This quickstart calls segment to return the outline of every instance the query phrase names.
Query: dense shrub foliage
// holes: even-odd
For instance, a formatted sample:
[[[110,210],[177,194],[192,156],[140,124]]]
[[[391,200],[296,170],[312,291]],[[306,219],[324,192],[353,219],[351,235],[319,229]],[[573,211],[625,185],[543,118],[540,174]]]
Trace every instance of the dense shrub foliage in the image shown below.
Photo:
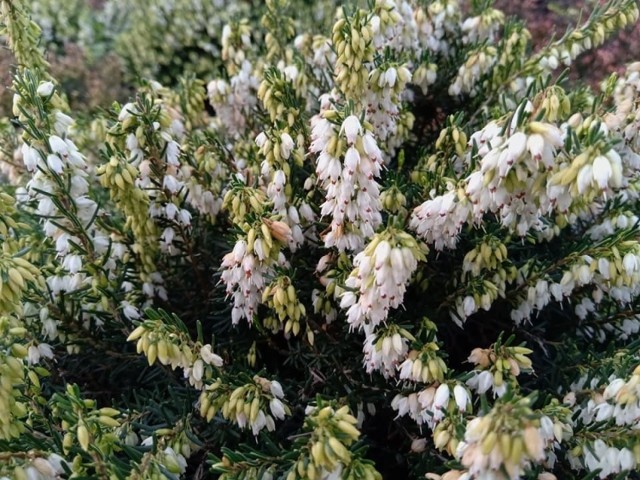
[[[640,458],[640,201],[640,62],[605,80],[599,89],[566,81],[576,59],[638,21],[637,0],[613,0],[599,4],[577,24],[535,49],[525,25],[482,0],[371,0],[367,2],[178,0],[82,2],[0,0],[2,33],[13,55],[12,105],[0,127],[0,479],[379,479],[383,478],[478,479],[634,478]],[[73,60],[50,67],[49,60],[71,53]]]

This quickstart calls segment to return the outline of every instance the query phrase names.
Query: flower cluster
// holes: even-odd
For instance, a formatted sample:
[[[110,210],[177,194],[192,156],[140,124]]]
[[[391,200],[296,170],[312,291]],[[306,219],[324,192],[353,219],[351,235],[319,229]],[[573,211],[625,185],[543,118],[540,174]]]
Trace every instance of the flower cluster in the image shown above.
[[[375,138],[366,124],[362,125],[360,119],[352,114],[343,119],[339,128],[332,120],[338,120],[339,111],[328,108],[312,120],[312,129],[310,151],[317,154],[316,174],[323,190],[326,192],[325,202],[321,206],[321,215],[331,217],[331,231],[324,237],[324,242],[327,247],[336,247],[340,250],[361,250],[366,239],[371,237],[381,222],[380,207],[380,188],[375,178],[380,176],[383,162],[381,152],[377,145]]]
[[[199,402],[200,414],[210,422],[219,411],[224,418],[235,422],[240,429],[249,428],[256,437],[264,427],[269,431],[275,430],[275,420],[283,420],[285,416],[291,414],[289,407],[282,401],[284,394],[280,383],[276,381],[271,381],[255,375],[252,382],[235,388],[222,382],[219,378],[205,386],[200,396]]]
[[[173,370],[179,367],[184,370],[184,375],[193,387],[202,388],[204,380],[211,376],[212,372],[210,367],[222,368],[223,362],[221,357],[213,352],[210,344],[203,345],[199,343],[193,344],[184,331],[184,326],[179,319],[168,317],[166,312],[157,312],[147,311],[148,318],[128,335],[127,341],[137,341],[136,348],[138,353],[143,353],[147,358],[149,365],[153,365],[156,361],[163,365],[169,365]]]
[[[389,229],[373,237],[370,243],[354,259],[354,269],[345,283],[348,290],[342,295],[341,308],[348,309],[347,314],[349,324],[354,328],[361,328],[367,326],[375,327],[386,320],[390,309],[398,307],[402,302],[406,289],[407,284],[417,267],[419,261],[424,259],[424,250],[413,237],[406,233]]]
[[[482,394],[492,389],[494,396],[501,397],[506,393],[510,384],[515,384],[517,376],[523,371],[531,371],[532,362],[527,356],[533,350],[520,346],[514,347],[495,345],[488,349],[475,348],[467,360],[477,366],[467,384],[474,390]]]

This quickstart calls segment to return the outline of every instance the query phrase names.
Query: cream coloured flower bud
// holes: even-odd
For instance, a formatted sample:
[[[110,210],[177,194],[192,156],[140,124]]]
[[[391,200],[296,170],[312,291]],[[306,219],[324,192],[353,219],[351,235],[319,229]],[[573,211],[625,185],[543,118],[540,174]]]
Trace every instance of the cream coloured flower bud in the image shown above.
[[[425,451],[426,447],[427,440],[424,438],[416,438],[412,440],[411,447],[411,451],[415,453],[420,453],[424,451]]]
[[[525,428],[524,435],[524,445],[526,450],[531,458],[537,460],[544,458],[544,441],[540,433],[539,429],[532,426],[528,426],[530,427]]]
[[[273,221],[268,224],[271,235],[278,240],[282,242],[288,242],[290,239],[292,234],[291,229],[286,223],[279,221]]]
[[[467,360],[468,362],[472,363],[477,364],[483,367],[487,367],[490,363],[490,362],[486,349],[476,348],[472,350],[472,351]]]
[[[48,81],[46,82],[41,82],[37,88],[37,94],[41,97],[47,97],[51,95],[54,89],[54,85],[52,82]]]
[[[57,474],[56,470],[53,467],[49,461],[40,457],[32,459],[31,463],[38,472],[46,478],[55,478]],[[34,478],[41,478],[39,474]],[[32,477],[28,474],[29,478]]]
[[[553,474],[549,472],[543,472],[538,475],[537,480],[557,480],[557,477]]]
[[[408,68],[404,66],[400,66],[397,70],[398,77],[401,82],[404,83],[411,81],[412,77],[412,75]]]

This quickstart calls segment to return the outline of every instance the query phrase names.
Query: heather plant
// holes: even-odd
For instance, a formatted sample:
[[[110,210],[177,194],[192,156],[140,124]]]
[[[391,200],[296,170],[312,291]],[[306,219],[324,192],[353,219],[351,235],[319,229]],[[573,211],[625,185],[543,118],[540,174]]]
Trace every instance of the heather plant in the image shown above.
[[[640,62],[606,78],[599,89],[566,81],[576,59],[639,20],[636,0],[610,0],[585,14],[582,21],[535,48],[525,24],[486,1],[430,0],[211,2],[188,0],[136,2],[107,1],[97,13],[81,1],[55,9],[55,2],[0,1],[2,33],[14,57],[12,111],[0,124],[0,479],[343,479],[421,478],[451,480],[634,478],[640,458],[640,252],[638,206],[640,159]],[[134,93],[125,101],[103,102],[101,88],[73,87],[48,59],[70,42],[92,63],[109,56],[126,70],[120,82]],[[97,72],[72,74],[70,78],[110,76],[105,67]]]

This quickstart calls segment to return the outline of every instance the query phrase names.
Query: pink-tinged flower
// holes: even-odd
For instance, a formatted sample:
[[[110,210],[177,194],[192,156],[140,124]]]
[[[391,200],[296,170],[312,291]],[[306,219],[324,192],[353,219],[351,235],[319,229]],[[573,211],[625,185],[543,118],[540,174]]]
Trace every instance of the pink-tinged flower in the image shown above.
[[[345,167],[349,175],[353,175],[357,169],[360,161],[360,155],[357,149],[352,146],[347,151],[345,155]]]

